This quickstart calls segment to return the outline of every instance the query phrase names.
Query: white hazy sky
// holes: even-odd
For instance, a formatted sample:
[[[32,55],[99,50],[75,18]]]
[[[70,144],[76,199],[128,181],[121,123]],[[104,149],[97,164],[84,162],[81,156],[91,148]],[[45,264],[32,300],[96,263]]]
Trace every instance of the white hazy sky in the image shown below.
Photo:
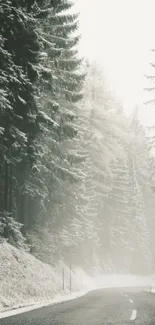
[[[149,64],[150,60],[155,62],[155,52],[151,53],[150,49],[155,48],[155,0],[76,0],[77,8],[80,12],[80,31],[82,34],[80,48],[82,55],[88,56],[90,59],[94,59],[103,64],[111,84],[117,95],[122,99],[127,110],[130,111],[137,104],[141,104],[148,95],[143,90],[145,83],[144,73],[151,72],[151,74],[155,74],[155,69],[150,69]],[[151,109],[146,108],[148,115],[145,111],[145,119],[150,116]]]

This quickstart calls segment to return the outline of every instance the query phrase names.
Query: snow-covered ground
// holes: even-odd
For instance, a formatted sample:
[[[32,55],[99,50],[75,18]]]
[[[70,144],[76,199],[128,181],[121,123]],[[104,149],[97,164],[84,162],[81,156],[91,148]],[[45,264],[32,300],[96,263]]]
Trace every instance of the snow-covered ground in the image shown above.
[[[155,292],[155,275],[145,276],[118,275],[112,274],[113,275],[103,274],[105,275],[98,274],[92,278],[90,277],[80,268],[72,268],[72,293],[70,293],[70,269],[60,261],[55,268],[41,262],[31,255],[21,251],[20,251],[5,242],[0,244],[0,318],[9,316],[18,313],[30,310],[51,304],[53,304],[76,298],[86,293],[91,290],[99,288],[112,287],[142,286],[145,290],[150,291],[150,286],[152,292]],[[64,291],[63,288],[63,268],[64,270]]]
[[[72,269],[72,296],[70,293],[70,279],[69,277],[70,271],[68,267],[62,263],[59,263],[55,269],[49,265],[43,263],[31,255],[21,251],[10,245],[5,242],[0,244],[0,312],[14,308],[17,308],[25,306],[45,304],[62,301],[77,296],[81,293],[86,292],[94,287],[93,280],[86,275],[81,269]],[[63,270],[64,268],[64,291],[63,288],[63,282],[62,278]],[[85,283],[83,283],[83,278],[85,279]]]
[[[8,317],[19,314],[37,309],[48,306],[51,306],[55,304],[61,303],[65,301],[69,301],[70,300],[75,299],[87,293],[85,292],[80,291],[80,292],[68,294],[64,295],[58,294],[55,298],[38,302],[34,301],[31,304],[27,302],[27,303],[25,302],[22,306],[22,304],[15,306],[11,309],[5,309],[0,312],[0,319]]]

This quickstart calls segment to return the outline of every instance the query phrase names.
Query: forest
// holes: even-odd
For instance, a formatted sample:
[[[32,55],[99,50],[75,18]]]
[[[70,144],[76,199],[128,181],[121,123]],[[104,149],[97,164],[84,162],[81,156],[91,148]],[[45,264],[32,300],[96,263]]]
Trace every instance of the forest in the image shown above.
[[[149,273],[155,266],[155,225],[154,162],[153,151],[155,143],[154,129],[143,128],[139,121],[136,109],[131,117],[126,117],[122,105],[111,91],[103,71],[99,64],[80,57],[78,46],[80,40],[79,29],[79,14],[74,12],[74,4],[67,0],[0,0],[0,158],[0,240],[5,240],[20,249],[28,251],[42,261],[54,265],[60,260],[82,267],[89,273],[97,269],[106,272]]]

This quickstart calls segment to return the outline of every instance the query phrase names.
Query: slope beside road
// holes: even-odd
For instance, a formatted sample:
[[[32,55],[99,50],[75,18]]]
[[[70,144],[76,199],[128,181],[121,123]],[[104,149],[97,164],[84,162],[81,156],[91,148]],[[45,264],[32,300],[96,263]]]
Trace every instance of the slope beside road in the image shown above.
[[[70,268],[60,260],[54,267],[48,264],[42,262],[33,256],[10,245],[5,241],[0,244],[0,319],[2,313],[12,309],[30,306],[34,306],[36,309],[40,305],[46,305],[57,301],[62,301],[70,298]],[[81,292],[87,292],[93,288],[93,279],[88,276],[81,268],[74,267],[72,270],[72,292],[74,296],[79,296]],[[63,283],[63,273],[64,275],[64,286]],[[82,280],[84,277],[84,286]]]
[[[101,289],[95,290],[80,298],[60,304],[54,306],[50,306],[22,314],[0,320],[0,324],[5,325],[57,325],[122,325],[126,325],[133,323],[137,325],[149,325],[155,323],[155,295],[147,292],[144,292],[142,288],[119,288],[115,289]]]

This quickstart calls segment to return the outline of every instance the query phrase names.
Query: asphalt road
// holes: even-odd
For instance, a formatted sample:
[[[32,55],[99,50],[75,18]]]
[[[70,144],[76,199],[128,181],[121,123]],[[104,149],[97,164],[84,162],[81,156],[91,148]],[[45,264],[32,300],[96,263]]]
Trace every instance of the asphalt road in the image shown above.
[[[70,301],[55,305],[55,306],[46,307],[36,310],[4,319],[0,319],[0,325],[124,325],[134,323],[134,325],[155,325],[155,294],[145,292],[141,289],[131,288],[122,289],[102,289],[93,291],[83,297]]]

